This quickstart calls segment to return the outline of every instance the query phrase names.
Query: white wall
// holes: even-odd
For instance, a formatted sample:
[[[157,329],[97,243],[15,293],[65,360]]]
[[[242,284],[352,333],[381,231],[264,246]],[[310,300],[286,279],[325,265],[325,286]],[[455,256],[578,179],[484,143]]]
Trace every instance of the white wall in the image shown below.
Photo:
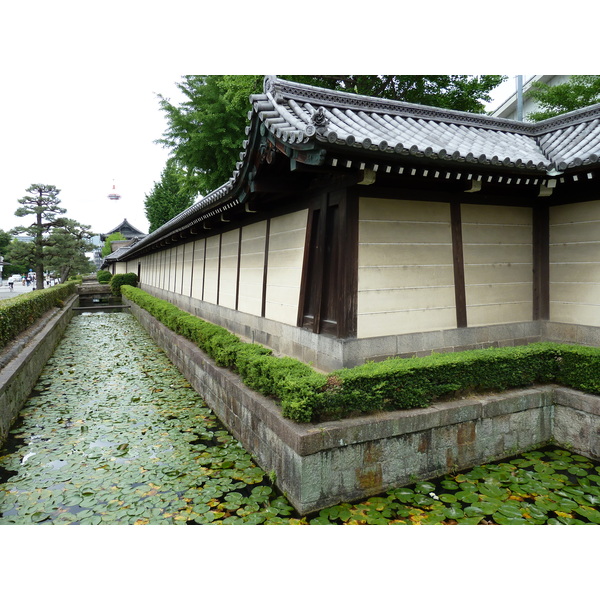
[[[357,333],[359,338],[452,328],[456,327],[456,317],[453,272],[453,260],[449,205],[444,203],[383,199],[361,198],[359,202],[358,301],[358,316]]]
[[[563,323],[600,326],[600,200],[590,202],[551,207],[550,212],[550,320]]]

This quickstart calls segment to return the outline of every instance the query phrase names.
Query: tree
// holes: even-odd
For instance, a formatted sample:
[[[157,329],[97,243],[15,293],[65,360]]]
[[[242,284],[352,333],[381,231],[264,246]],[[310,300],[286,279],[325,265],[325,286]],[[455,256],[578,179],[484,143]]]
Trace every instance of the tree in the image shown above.
[[[128,239],[119,232],[114,233],[109,235],[105,240],[101,253],[103,257],[107,256],[112,253],[112,249],[111,244],[112,241],[122,241]]]
[[[67,210],[59,206],[61,200],[57,197],[60,192],[54,185],[34,184],[25,190],[29,194],[18,200],[22,206],[15,211],[15,215],[21,217],[34,216],[34,221],[28,226],[19,226],[13,229],[12,233],[26,233],[33,237],[33,262],[36,273],[36,289],[44,289],[44,255],[45,237],[51,229],[62,225],[64,220],[60,215],[64,214]]]
[[[551,86],[542,82],[535,82],[526,94],[527,98],[537,101],[541,110],[535,111],[526,116],[528,120],[537,122],[600,102],[600,75],[572,75],[569,80],[563,83]]]
[[[189,192],[186,192],[184,176],[174,160],[168,160],[165,168],[161,174],[161,180],[155,184],[150,194],[146,195],[145,204],[145,213],[150,225],[149,231],[150,233],[182,212],[192,204],[193,200]]]
[[[6,254],[12,240],[12,237],[10,233],[0,229],[0,255]]]
[[[283,78],[311,85],[382,98],[476,113],[485,113],[485,103],[491,100],[490,91],[505,80],[506,76],[492,75],[469,76],[465,75],[314,75],[298,76],[290,75]]]
[[[160,107],[166,114],[169,129],[156,142],[171,150],[171,155],[185,176],[182,187],[184,192],[191,197],[212,191],[227,181],[231,176],[243,144],[250,94],[261,90],[262,76],[187,75],[176,85],[186,98],[178,107],[159,94]]]
[[[155,142],[171,150],[171,156],[185,175],[183,187],[190,197],[210,192],[226,182],[231,177],[243,146],[250,95],[262,91],[263,75],[187,75],[176,85],[186,98],[179,106],[158,94],[160,110],[165,112],[168,127],[162,138]],[[484,113],[484,102],[490,100],[489,92],[503,81],[506,77],[495,75],[474,76],[458,75],[409,76],[399,75],[355,75],[297,76],[289,75],[282,78],[323,87],[446,108]]]
[[[85,253],[93,250],[94,246],[91,242],[92,233],[88,225],[83,225],[71,219],[64,219],[61,226],[54,228],[46,240],[45,247],[45,263],[47,270],[58,274],[62,282],[66,281],[71,272],[86,274],[91,272],[91,264]]]
[[[5,270],[6,274],[24,273],[28,272],[30,268],[33,268],[35,264],[34,253],[34,244],[31,242],[26,242],[19,240],[12,240],[10,244],[6,250],[5,259],[6,262],[10,263]]]

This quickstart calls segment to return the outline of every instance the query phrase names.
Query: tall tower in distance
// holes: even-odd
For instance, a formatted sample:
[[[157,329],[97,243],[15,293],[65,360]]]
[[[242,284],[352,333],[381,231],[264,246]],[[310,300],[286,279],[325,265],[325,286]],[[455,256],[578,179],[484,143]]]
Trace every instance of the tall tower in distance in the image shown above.
[[[113,185],[111,193],[108,195],[108,199],[114,201],[118,201],[121,197],[116,191],[116,187],[113,179]]]

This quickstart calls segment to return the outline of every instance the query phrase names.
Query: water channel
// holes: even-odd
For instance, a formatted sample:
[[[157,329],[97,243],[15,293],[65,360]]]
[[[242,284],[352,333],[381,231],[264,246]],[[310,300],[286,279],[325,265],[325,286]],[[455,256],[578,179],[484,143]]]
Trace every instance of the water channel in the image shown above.
[[[230,435],[190,385],[129,313],[83,313],[73,318],[55,352],[49,360],[0,455],[0,524],[359,524],[411,523],[477,524],[549,523],[579,524],[600,523],[600,465],[559,448],[541,449],[507,461],[388,492],[382,497],[336,506],[302,519],[238,442]]]

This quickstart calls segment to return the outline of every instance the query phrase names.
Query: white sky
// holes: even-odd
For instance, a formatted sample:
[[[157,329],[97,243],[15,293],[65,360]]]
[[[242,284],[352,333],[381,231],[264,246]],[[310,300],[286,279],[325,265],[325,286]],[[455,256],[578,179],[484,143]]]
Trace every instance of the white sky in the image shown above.
[[[28,186],[34,183],[52,184],[61,190],[60,198],[68,216],[90,226],[97,234],[110,230],[126,218],[136,227],[147,232],[144,199],[160,176],[169,152],[153,142],[165,132],[166,122],[158,104],[157,93],[176,101],[180,96],[175,84],[187,73],[209,73],[345,72],[458,73],[516,72],[512,63],[485,56],[461,58],[479,36],[488,42],[489,32],[474,32],[468,40],[454,37],[451,48],[460,57],[452,63],[452,52],[440,50],[441,35],[447,31],[447,23],[429,23],[427,31],[437,43],[433,55],[407,55],[401,48],[411,46],[414,30],[403,30],[401,39],[382,22],[376,39],[376,52],[369,52],[368,44],[352,42],[371,39],[362,22],[351,15],[345,17],[313,0],[305,2],[302,14],[289,7],[290,17],[262,12],[251,18],[252,4],[233,1],[208,10],[199,2],[176,0],[164,4],[151,0],[109,0],[94,4],[71,0],[22,0],[18,3],[3,3],[0,12],[0,50],[2,58],[0,76],[0,166],[2,177],[0,188],[0,230],[30,223],[13,215]],[[515,90],[513,79],[498,93],[501,100]],[[121,198],[117,203],[106,199],[114,184]],[[389,3],[371,2],[372,9]],[[260,38],[267,30],[280,33]],[[328,48],[342,48],[343,52],[330,52]],[[334,15],[336,27],[329,27]]]

